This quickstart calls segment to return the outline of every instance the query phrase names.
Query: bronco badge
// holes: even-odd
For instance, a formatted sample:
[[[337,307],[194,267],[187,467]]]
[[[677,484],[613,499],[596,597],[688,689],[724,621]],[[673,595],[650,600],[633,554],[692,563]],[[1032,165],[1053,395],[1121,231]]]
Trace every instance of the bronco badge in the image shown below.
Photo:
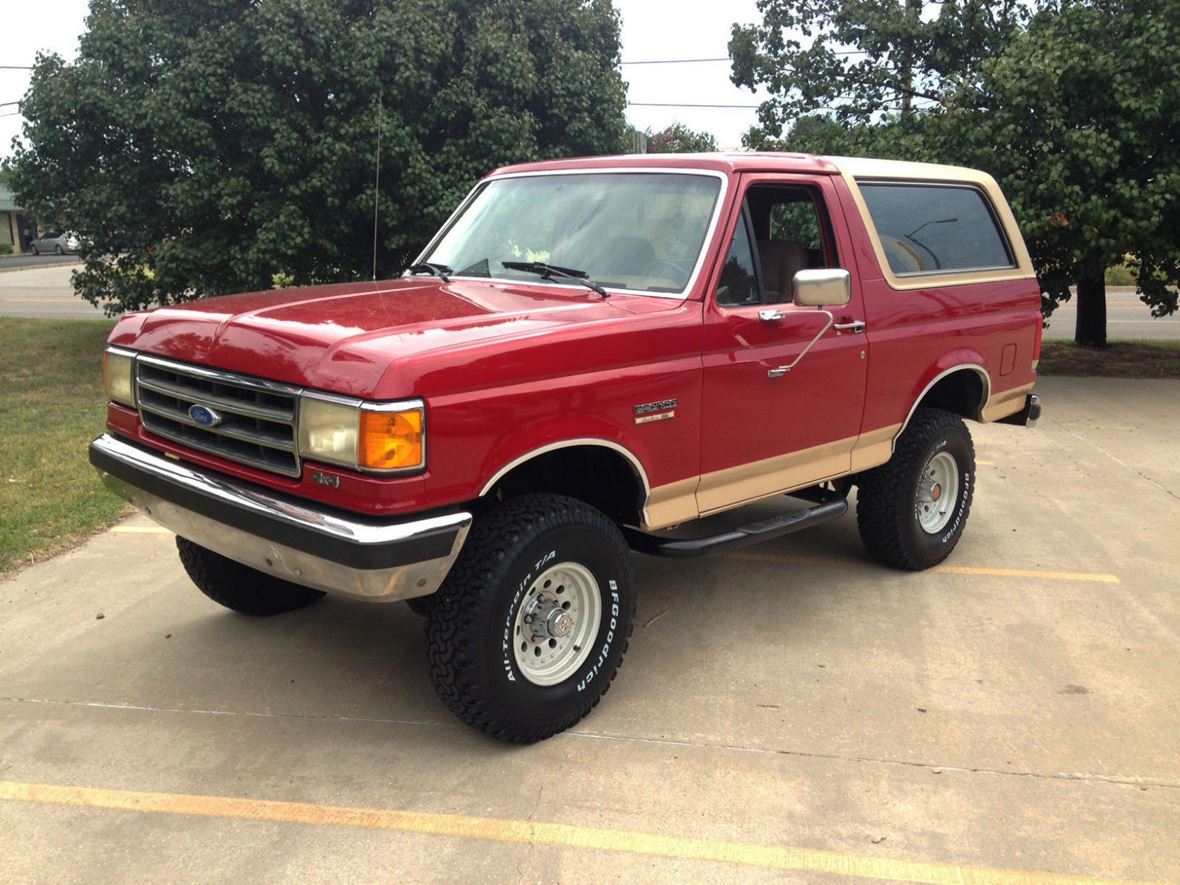
[[[638,405],[634,408],[635,424],[641,424],[667,420],[675,417],[676,399],[670,399],[662,401]]]

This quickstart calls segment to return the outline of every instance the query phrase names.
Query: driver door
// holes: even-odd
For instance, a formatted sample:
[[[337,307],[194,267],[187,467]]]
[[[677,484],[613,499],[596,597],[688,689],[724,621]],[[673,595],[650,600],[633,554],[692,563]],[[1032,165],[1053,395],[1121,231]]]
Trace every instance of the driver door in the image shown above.
[[[828,207],[839,208],[834,189],[826,176],[774,175],[742,175],[742,200],[729,220],[730,249],[706,301],[703,342],[702,473],[696,497],[702,515],[819,482],[848,472],[863,413],[868,353],[860,288],[853,271],[850,302],[827,311],[791,304],[790,282],[799,266],[853,268],[851,243],[829,223]]]

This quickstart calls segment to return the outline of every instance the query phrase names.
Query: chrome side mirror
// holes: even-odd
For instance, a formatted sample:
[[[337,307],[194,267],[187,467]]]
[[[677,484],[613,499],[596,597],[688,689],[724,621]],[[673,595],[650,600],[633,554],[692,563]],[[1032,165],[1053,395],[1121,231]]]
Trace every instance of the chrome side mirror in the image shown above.
[[[850,273],[846,269],[834,268],[800,270],[795,275],[792,282],[793,304],[800,306],[813,307],[836,306],[844,306],[850,301],[851,293]]]

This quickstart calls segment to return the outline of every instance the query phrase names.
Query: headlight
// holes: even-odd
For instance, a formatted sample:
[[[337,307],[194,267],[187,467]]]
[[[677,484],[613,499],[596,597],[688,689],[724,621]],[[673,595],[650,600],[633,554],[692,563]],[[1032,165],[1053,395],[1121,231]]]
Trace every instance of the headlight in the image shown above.
[[[304,394],[300,401],[299,430],[299,448],[301,456],[363,470],[396,471],[420,469],[425,465],[425,435],[424,404],[419,400],[385,404],[369,403],[315,394]]]
[[[133,385],[134,363],[135,356],[133,352],[125,351],[114,348],[109,348],[104,351],[103,368],[103,388],[107,399],[134,408],[135,402]]]

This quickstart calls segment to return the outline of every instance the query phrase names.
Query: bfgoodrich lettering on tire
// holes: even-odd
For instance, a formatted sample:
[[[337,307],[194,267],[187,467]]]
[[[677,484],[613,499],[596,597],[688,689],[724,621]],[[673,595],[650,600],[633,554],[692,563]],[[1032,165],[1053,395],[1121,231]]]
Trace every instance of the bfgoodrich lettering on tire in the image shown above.
[[[465,722],[498,739],[526,743],[542,740],[573,725],[589,713],[609,687],[628,647],[635,606],[629,551],[617,527],[603,513],[578,500],[558,495],[537,494],[511,499],[477,519],[460,556],[434,602],[427,629],[427,649],[432,678],[440,698]]]
[[[919,408],[897,441],[891,461],[858,477],[857,523],[862,540],[871,554],[887,565],[908,570],[921,570],[940,563],[952,552],[965,528],[974,491],[975,465],[972,439],[963,421],[956,415],[937,408]]]

